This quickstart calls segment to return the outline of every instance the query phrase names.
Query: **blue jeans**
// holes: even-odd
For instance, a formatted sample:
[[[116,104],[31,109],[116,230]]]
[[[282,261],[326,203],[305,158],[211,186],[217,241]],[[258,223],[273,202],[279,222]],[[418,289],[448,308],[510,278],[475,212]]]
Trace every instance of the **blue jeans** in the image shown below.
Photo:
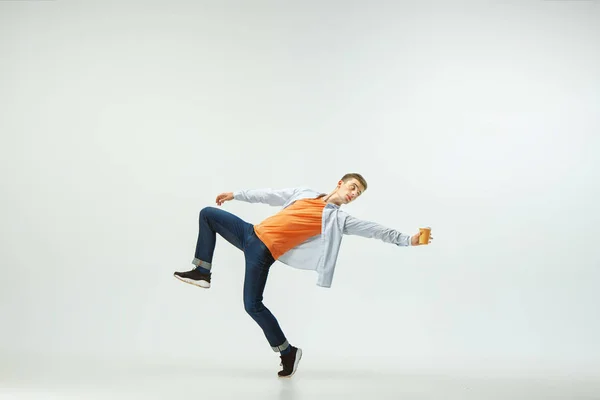
[[[230,243],[245,253],[245,273],[243,295],[243,299],[246,312],[255,320],[262,329],[274,352],[285,351],[289,344],[276,319],[263,303],[263,294],[270,267],[275,261],[269,250],[261,240],[256,236],[253,225],[230,213],[214,207],[206,207],[201,210],[199,220],[199,231],[193,264],[210,270],[216,242],[216,233],[218,233]]]

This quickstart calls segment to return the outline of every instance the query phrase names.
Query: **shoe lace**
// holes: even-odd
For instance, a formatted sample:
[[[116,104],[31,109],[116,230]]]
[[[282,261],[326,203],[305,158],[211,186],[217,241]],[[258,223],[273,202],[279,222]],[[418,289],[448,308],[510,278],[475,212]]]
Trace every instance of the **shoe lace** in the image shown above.
[[[281,366],[285,368],[287,367],[283,365],[286,364],[287,366],[291,366],[292,362],[291,358],[290,360],[291,353],[284,355],[280,355],[281,363],[280,361],[280,366]]]
[[[281,361],[280,364],[281,367],[284,367],[284,362],[285,356],[280,356]]]

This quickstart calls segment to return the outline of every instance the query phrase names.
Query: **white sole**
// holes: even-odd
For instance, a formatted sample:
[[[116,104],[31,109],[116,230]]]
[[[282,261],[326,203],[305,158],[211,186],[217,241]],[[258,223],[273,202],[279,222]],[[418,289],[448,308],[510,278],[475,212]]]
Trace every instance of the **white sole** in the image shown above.
[[[174,274],[174,277],[178,279],[183,282],[199,287],[207,289],[208,288],[210,288],[210,283],[206,281],[201,280],[199,281],[192,280],[188,278],[181,277]]]
[[[280,378],[291,378],[295,373],[297,369],[299,363],[302,357],[302,351],[299,347],[297,350],[296,358],[294,363],[293,370],[291,374],[287,376],[277,376]]]

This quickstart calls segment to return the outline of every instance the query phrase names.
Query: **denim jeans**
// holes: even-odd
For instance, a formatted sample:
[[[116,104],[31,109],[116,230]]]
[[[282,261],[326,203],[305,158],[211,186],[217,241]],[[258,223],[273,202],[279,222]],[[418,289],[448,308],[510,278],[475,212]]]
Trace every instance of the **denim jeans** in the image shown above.
[[[271,253],[262,241],[256,236],[253,225],[246,222],[231,213],[215,207],[206,207],[201,210],[199,220],[199,231],[193,264],[211,270],[216,240],[216,232],[233,245],[244,252],[245,258],[245,273],[243,293],[243,299],[246,312],[255,320],[262,329],[273,351],[277,352],[285,350],[289,344],[276,319],[263,303],[263,294],[270,267],[275,261]]]

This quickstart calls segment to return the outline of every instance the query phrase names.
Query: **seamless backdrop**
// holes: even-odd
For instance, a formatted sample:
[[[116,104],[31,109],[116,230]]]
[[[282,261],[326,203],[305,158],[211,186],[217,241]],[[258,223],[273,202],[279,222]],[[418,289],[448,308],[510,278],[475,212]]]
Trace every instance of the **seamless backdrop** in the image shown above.
[[[328,193],[345,172],[360,172],[370,185],[359,201],[344,208],[352,214],[413,235],[422,226],[433,227],[433,245],[406,249],[370,239],[345,236],[331,289],[316,287],[316,274],[273,264],[264,299],[292,343],[304,348],[303,368],[443,368],[449,370],[549,370],[590,374],[600,369],[599,270],[599,201],[600,11],[598,2],[553,1],[458,3],[304,1],[300,2],[149,2],[1,1],[0,6],[0,133],[1,197],[0,362],[6,368],[21,359],[46,360],[85,358],[123,362],[127,360],[260,367],[279,361],[242,305],[243,254],[220,238],[216,247],[212,288],[204,291],[173,279],[173,271],[191,269],[199,212],[221,192],[264,187],[276,188],[306,185]],[[231,201],[222,207],[253,224],[276,212],[277,208]]]

